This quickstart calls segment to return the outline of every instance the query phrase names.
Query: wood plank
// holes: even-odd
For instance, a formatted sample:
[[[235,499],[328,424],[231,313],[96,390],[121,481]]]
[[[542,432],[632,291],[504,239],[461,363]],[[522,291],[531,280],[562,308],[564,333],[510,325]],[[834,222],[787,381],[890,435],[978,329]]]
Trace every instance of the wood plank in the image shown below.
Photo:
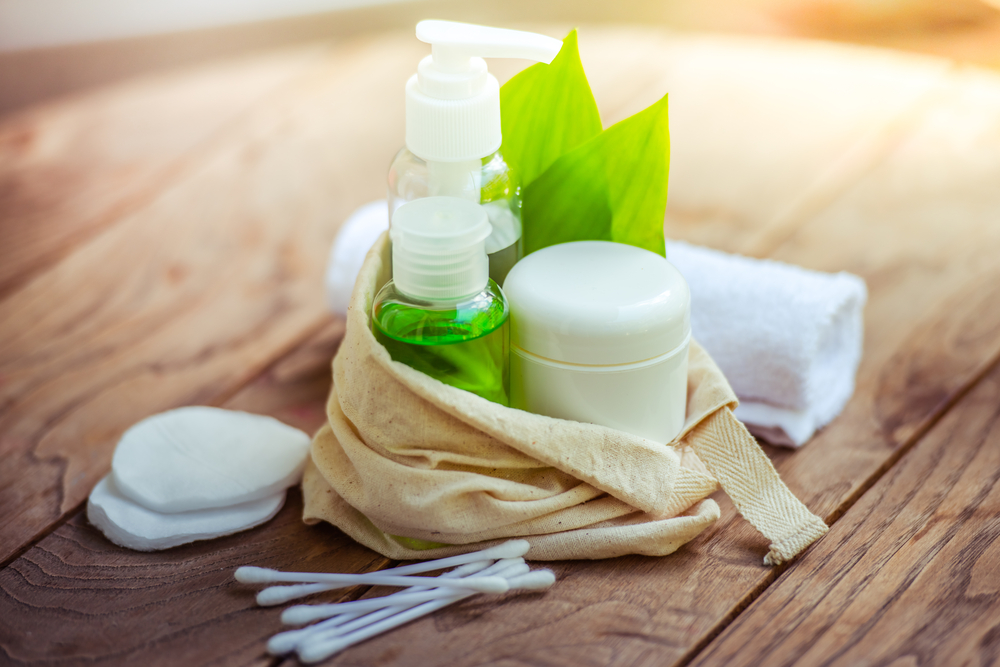
[[[1000,270],[995,261],[1000,245],[992,213],[1000,208],[1000,150],[998,76],[961,72],[941,83],[950,89],[922,111],[914,126],[858,181],[806,221],[772,255],[823,270],[849,269],[863,276],[871,288],[864,356],[856,393],[844,414],[800,451],[774,457],[789,486],[817,512],[832,519],[840,515],[898,459],[1000,355]],[[495,605],[473,601],[347,651],[332,664],[428,665],[517,664],[572,665],[656,665],[685,663],[774,580],[775,572],[762,564],[765,542],[723,502],[723,518],[715,528],[667,559],[626,558],[594,563],[556,564],[562,578],[552,590],[534,600]],[[709,218],[710,237],[725,229],[748,244],[769,219],[762,215],[756,228],[739,219]],[[720,159],[713,164],[720,179],[739,176],[755,184],[773,177],[769,172],[732,167]],[[668,219],[668,229],[699,238],[700,228]],[[750,147],[732,144],[735,155]],[[962,121],[960,132],[951,132],[956,120]]]
[[[71,98],[4,119],[0,126],[0,298],[10,293],[92,235],[148,202],[165,184],[197,163],[197,155],[257,101],[285,84],[326,48],[314,44],[146,78],[83,97]]]
[[[57,660],[62,664],[224,665],[272,664],[264,649],[268,637],[282,630],[279,608],[259,608],[253,600],[256,589],[235,583],[233,571],[246,563],[291,570],[361,572],[384,567],[385,559],[358,545],[331,526],[307,527],[301,521],[301,494],[293,488],[285,507],[265,526],[240,534],[151,553],[136,552],[111,545],[80,513],[0,572],[0,659],[4,665],[39,664]],[[362,591],[357,587],[315,598],[329,601],[354,598]]]
[[[323,324],[292,352],[275,362],[266,372],[244,387],[224,404],[226,408],[273,416],[283,422],[311,434],[316,432],[327,420],[325,406],[332,382],[331,362],[343,337],[345,325],[343,318],[329,316]]]
[[[762,244],[761,234],[801,227],[893,150],[900,135],[908,135],[921,117],[927,103],[941,98],[954,64],[942,59],[917,57],[889,51],[799,40],[738,38],[730,36],[694,36],[655,30],[623,28],[580,35],[581,54],[606,126],[638,111],[668,93],[670,109],[671,161],[667,219],[667,234],[727,251],[766,256],[779,244]]]
[[[988,665],[1000,659],[1000,483],[1000,368],[994,368],[933,430],[845,514],[828,536],[772,586],[699,656],[694,665],[822,664],[827,665],[885,664],[902,665],[945,664]]]
[[[321,279],[328,249],[339,224],[354,207],[383,195],[386,166],[402,141],[402,100],[394,99],[425,48],[407,37],[390,36],[340,46],[248,116],[228,141],[222,142],[152,202],[111,227],[0,304],[0,505],[0,563],[76,507],[107,469],[115,441],[126,427],[147,415],[178,405],[222,402],[326,318]]]
[[[982,306],[993,302],[998,282],[984,260],[997,249],[980,213],[952,217],[942,203],[962,194],[962,182],[987,182],[996,175],[990,156],[997,154],[986,119],[993,110],[980,104],[981,121],[960,143],[972,173],[951,173],[939,189],[896,193],[915,207],[928,210],[928,221],[948,219],[956,239],[927,265],[927,249],[911,242],[906,220],[882,219],[886,199],[870,198],[868,212],[858,213],[870,184],[897,176],[912,158],[912,145],[904,146],[830,207],[849,202],[832,217],[816,216],[776,252],[820,268],[840,261],[864,275],[872,286],[868,345],[859,393],[846,414],[803,451],[783,457],[780,466],[793,487],[823,512],[837,513],[903,448],[907,447],[982,370],[995,351],[998,313]],[[631,558],[592,563],[556,564],[564,578],[548,594],[510,600],[501,606],[474,601],[349,651],[336,662],[399,664],[468,664],[485,661],[542,664],[665,664],[684,658],[771,580],[772,573],[759,563],[767,545],[725,505],[725,520],[695,543],[666,559]],[[856,236],[843,237],[852,215],[857,226],[872,225],[878,244],[852,243]],[[828,459],[837,463],[828,479],[816,479],[805,472]],[[756,227],[741,220],[731,226],[745,241]],[[944,280],[929,292],[936,300],[921,300],[935,275]],[[876,408],[874,398],[882,389],[896,393]],[[717,161],[714,169],[724,178],[727,161]],[[769,174],[759,169],[749,171],[753,178],[767,179]],[[908,378],[881,386],[900,371]],[[805,456],[815,456],[812,466],[798,467]],[[956,303],[967,304],[954,315],[950,310]],[[919,147],[922,133],[910,135]],[[705,159],[718,160],[719,155],[708,152]],[[934,331],[949,333],[943,341]],[[107,462],[92,467],[104,471]],[[932,150],[925,158],[940,157]]]
[[[140,553],[114,546],[87,522],[81,511],[0,573],[0,663],[7,665],[39,664],[57,659],[61,664],[226,665],[274,664],[263,648],[268,637],[283,629],[279,619],[281,607],[259,608],[252,599],[257,588],[238,585],[231,576],[237,566],[248,564],[294,570],[360,572],[384,568],[388,560],[358,545],[330,525],[307,527],[301,522],[301,493],[293,488],[285,507],[266,525],[243,533],[152,553]],[[268,414],[311,432],[325,421],[324,406],[331,380],[329,361],[344,331],[341,321],[331,321],[292,353],[280,360],[226,403],[224,407]],[[357,587],[310,598],[318,602],[357,598],[366,588]]]

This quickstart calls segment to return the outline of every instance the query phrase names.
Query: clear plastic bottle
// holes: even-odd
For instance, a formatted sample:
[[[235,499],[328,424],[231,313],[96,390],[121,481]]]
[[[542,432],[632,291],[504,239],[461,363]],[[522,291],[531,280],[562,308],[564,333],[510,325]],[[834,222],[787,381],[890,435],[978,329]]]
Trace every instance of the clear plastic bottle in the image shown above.
[[[394,359],[445,383],[503,405],[509,405],[509,309],[506,298],[495,282],[489,279],[485,243],[492,230],[484,208],[467,200],[453,197],[427,197],[403,205],[394,213],[391,231],[393,246],[393,278],[379,292],[372,303],[372,332]]]
[[[482,204],[487,213],[493,231],[486,241],[486,251],[489,258],[489,276],[498,284],[502,284],[508,272],[523,255],[521,216],[521,189],[515,174],[508,166],[499,150],[481,159],[458,162],[427,162],[405,148],[396,155],[388,173],[388,197],[390,218],[401,205],[416,199],[433,196],[451,196]]]
[[[420,61],[416,72],[406,83],[406,147],[398,153],[391,166],[388,179],[390,221],[400,204],[426,197],[449,196],[484,205],[493,230],[486,243],[486,251],[490,258],[490,277],[501,285],[512,265],[522,256],[520,183],[500,153],[502,137],[499,83],[488,71],[484,57],[519,58],[548,63],[556,56],[563,44],[558,40],[539,34],[443,21],[421,21],[416,28],[416,38],[431,45],[431,53]]]

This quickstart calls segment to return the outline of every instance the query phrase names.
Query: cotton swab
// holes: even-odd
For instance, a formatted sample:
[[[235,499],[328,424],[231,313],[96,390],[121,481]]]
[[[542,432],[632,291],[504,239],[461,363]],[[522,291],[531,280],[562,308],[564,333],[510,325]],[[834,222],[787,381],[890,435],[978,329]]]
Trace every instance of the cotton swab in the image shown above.
[[[430,561],[424,561],[405,566],[379,571],[379,574],[404,575],[418,574],[457,566],[481,560],[496,560],[521,557],[526,554],[531,544],[525,540],[511,540],[499,545],[483,550]],[[324,573],[287,572],[252,566],[242,566],[235,571],[235,578],[242,583],[256,584],[285,582],[296,583],[335,583],[321,578]],[[339,576],[357,576],[355,575],[335,575]]]
[[[300,660],[305,663],[318,662],[352,645],[444,607],[474,594],[475,593],[457,593],[453,596],[423,603],[377,622],[351,633],[330,638],[323,636],[317,637],[300,645],[297,650]],[[535,590],[546,588],[556,581],[553,572],[546,570],[539,570],[515,577],[511,584],[520,579],[519,585]]]
[[[282,604],[296,598],[336,589],[342,586],[338,584],[310,583],[285,586],[271,586],[258,592],[256,599],[258,605],[267,606]],[[401,567],[378,571],[378,574],[398,574]],[[480,570],[492,561],[487,559],[473,561],[479,563],[485,563]],[[505,558],[504,560],[512,560]]]
[[[335,617],[307,628],[314,631],[301,638],[298,644],[299,648],[308,642],[317,641],[326,641],[367,626],[417,605],[401,606],[396,606],[387,601],[394,596],[390,595],[382,599],[387,600],[384,608],[366,615],[356,614]],[[491,564],[483,572],[484,574],[502,576],[509,574],[519,574],[528,568],[521,557],[516,559],[504,559]],[[459,568],[442,576],[446,577],[464,568]]]
[[[312,643],[327,643],[337,638],[362,629],[388,618],[418,606],[413,604],[410,605],[390,605],[380,610],[352,620],[346,623],[339,623],[334,626],[313,634],[300,643],[299,648]],[[483,574],[502,576],[515,579],[522,576],[530,570],[521,558],[500,560],[485,570]],[[476,594],[471,592],[464,593],[456,591],[448,598],[441,598],[447,605]],[[545,570],[549,576],[554,582],[554,575]],[[366,636],[360,636],[354,641],[361,641]],[[325,621],[317,626],[325,625],[329,621]],[[394,596],[387,596],[387,600]]]
[[[322,631],[345,625],[363,615],[364,611],[336,615],[323,622],[301,629],[286,631],[273,636],[268,642],[267,647],[269,652],[273,655],[281,655],[294,651],[297,646],[309,636]],[[493,563],[488,561],[478,561],[461,566],[442,575],[438,578],[459,578],[478,573],[490,567]],[[411,592],[430,589],[426,587],[412,587],[403,592]],[[391,610],[386,616],[390,615],[396,611]]]
[[[404,590],[381,598],[358,600],[327,605],[299,605],[286,610],[282,620],[289,623],[302,623],[326,618],[313,626],[282,632],[272,637],[268,644],[268,652],[278,656],[297,649],[303,661],[318,661],[346,647],[452,603],[482,592],[505,592],[509,590],[538,590],[550,586],[555,580],[554,574],[547,570],[530,571],[522,557],[531,548],[527,540],[512,540],[480,551],[398,567],[373,573],[353,574],[285,572],[250,566],[238,568],[235,574],[238,581],[245,583],[266,583],[291,582],[291,586],[271,586],[259,592],[258,603],[262,605],[279,604],[298,597],[352,585],[409,586]],[[414,577],[409,575],[450,568],[456,568],[437,577]]]
[[[438,581],[438,578],[394,575],[374,572],[372,573],[346,574],[336,573],[314,573],[307,579],[300,579],[299,581],[318,583],[336,584],[340,587],[359,585],[403,587],[437,585],[454,588],[461,588],[488,593],[503,593],[509,590],[506,580],[501,577],[475,577],[465,578],[460,581],[448,580]],[[239,569],[236,578],[243,583],[256,583],[252,580],[256,573],[251,573],[249,578],[245,574],[241,579]],[[293,573],[301,578],[309,573]]]
[[[282,614],[281,619],[283,623],[293,625],[302,625],[343,613],[349,613],[355,611],[373,611],[384,607],[388,604],[407,607],[435,599],[456,594],[454,588],[447,588],[435,587],[428,590],[398,592],[382,598],[374,598],[327,604],[315,605],[299,605],[288,608]],[[520,558],[516,560],[520,560],[524,573],[528,572],[529,568]]]

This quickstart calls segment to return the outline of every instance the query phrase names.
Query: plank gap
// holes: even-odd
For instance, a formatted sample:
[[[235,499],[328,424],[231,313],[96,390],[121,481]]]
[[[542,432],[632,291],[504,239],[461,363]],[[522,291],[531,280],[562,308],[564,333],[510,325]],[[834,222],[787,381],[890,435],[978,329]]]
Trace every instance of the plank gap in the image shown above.
[[[38,544],[65,524],[79,513],[83,511],[88,499],[84,499],[75,507],[58,518],[35,536],[9,555],[7,558],[0,562],[0,571],[2,571]]]
[[[775,567],[762,578],[760,582],[747,592],[720,621],[717,626],[707,633],[677,660],[674,667],[686,667],[741,614],[772,584],[779,578],[782,573],[791,567],[792,563],[785,563]]]
[[[831,513],[824,520],[831,527],[841,518],[888,472],[908,453],[965,397],[971,392],[992,372],[1000,365],[1000,353],[990,360],[963,386],[957,391],[935,412],[871,475]],[[787,571],[795,567],[812,547],[792,561],[774,568],[737,603],[713,628],[676,662],[675,667],[687,667],[748,608],[758,598]]]
[[[251,385],[279,366],[301,348],[307,346],[310,341],[323,333],[325,329],[331,325],[333,317],[329,314],[324,314],[311,325],[304,328],[301,334],[297,336],[267,362],[261,365],[257,372],[247,376],[246,380],[242,384],[234,383],[229,389],[222,392],[215,397],[211,404],[219,407],[223,407]]]
[[[985,379],[1000,363],[1000,354],[996,354],[964,385],[954,392],[945,403],[928,417],[903,444],[899,447],[836,508],[825,519],[829,527],[835,523],[869,490],[912,449],[967,395]]]

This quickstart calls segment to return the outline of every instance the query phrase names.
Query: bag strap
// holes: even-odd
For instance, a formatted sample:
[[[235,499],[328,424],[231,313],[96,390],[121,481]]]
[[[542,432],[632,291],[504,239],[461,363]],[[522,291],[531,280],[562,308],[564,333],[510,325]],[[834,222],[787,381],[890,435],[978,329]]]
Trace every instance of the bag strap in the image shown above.
[[[732,500],[740,514],[771,542],[770,549],[764,559],[765,565],[777,565],[792,559],[828,531],[827,525],[792,494],[754,438],[728,407],[722,407],[694,428],[688,438],[689,443]]]

